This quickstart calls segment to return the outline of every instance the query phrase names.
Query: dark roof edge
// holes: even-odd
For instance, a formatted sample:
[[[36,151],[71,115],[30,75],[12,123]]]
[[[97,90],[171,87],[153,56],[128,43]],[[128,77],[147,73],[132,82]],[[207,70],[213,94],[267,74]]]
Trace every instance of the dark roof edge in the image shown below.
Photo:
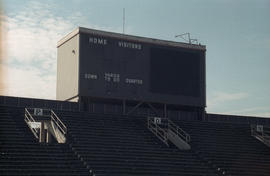
[[[99,35],[109,37],[117,38],[125,40],[131,40],[137,42],[149,43],[162,45],[169,46],[185,48],[205,51],[206,49],[205,45],[190,44],[181,42],[170,41],[166,40],[154,39],[152,38],[142,37],[130,35],[117,33],[104,31],[92,29],[90,29],[82,27],[78,27],[67,35],[57,42],[57,47],[59,47],[66,42],[75,36],[80,33],[84,33],[88,34]]]

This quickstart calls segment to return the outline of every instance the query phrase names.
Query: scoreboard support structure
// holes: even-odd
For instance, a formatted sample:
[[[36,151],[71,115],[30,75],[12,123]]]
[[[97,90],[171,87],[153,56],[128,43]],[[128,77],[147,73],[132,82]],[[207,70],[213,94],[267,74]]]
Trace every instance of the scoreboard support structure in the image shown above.
[[[204,120],[205,118],[205,109],[201,107],[190,107],[178,106],[165,103],[155,103],[143,101],[132,101],[124,99],[116,101],[115,100],[111,100],[109,101],[105,99],[95,99],[86,97],[81,99],[79,103],[80,108],[78,108],[82,111],[86,111],[95,113],[99,112],[107,114],[113,112],[113,115],[116,111],[118,115],[131,116],[141,116],[137,113],[139,112],[146,109],[148,113],[142,116],[145,116],[152,116],[164,118],[170,118],[171,116],[171,111],[173,110],[179,113],[179,117],[181,113],[181,111],[193,112],[194,113],[195,111],[198,120]],[[113,110],[109,107],[113,106]],[[99,104],[99,111],[97,105],[98,107]]]

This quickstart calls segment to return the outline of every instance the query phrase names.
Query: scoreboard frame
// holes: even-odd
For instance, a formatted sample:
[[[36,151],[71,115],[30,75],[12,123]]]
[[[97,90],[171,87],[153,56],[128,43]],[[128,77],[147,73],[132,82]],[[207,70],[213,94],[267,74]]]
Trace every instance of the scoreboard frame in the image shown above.
[[[57,100],[79,101],[84,99],[103,100],[112,100],[119,101],[124,100],[128,101],[154,103],[204,108],[206,107],[206,84],[205,59],[206,47],[203,45],[199,45],[141,37],[90,29],[79,27],[59,41],[57,45],[58,56],[57,61]],[[177,84],[181,90],[183,85],[183,92],[189,91],[190,94],[169,93],[155,92],[151,90],[151,70],[154,70],[151,61],[155,63],[155,58],[151,58],[151,49],[154,48],[178,53],[187,53],[183,61],[182,72],[178,72],[183,75]],[[187,63],[189,57],[195,55],[193,62]],[[193,89],[198,92],[193,95],[193,92],[189,89]],[[177,56],[172,61],[172,63],[176,62]],[[193,84],[187,85],[191,82],[188,80],[193,80]],[[186,70],[185,67],[192,67]],[[169,60],[171,58],[163,58]],[[159,70],[158,66],[155,70]],[[163,80],[167,80],[166,76]]]

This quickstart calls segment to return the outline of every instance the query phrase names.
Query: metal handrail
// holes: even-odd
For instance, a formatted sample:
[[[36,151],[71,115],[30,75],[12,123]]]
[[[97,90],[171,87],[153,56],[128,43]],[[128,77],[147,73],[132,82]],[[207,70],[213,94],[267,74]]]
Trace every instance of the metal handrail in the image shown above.
[[[50,112],[51,110],[52,109],[43,108],[39,108],[43,110],[43,111],[47,111]],[[31,110],[38,109],[36,108],[29,108],[29,107],[26,109]]]
[[[54,112],[55,111],[51,110],[51,117],[52,121],[54,121],[57,126],[61,131],[64,135],[65,134],[67,133],[67,128],[64,124]]]
[[[270,129],[269,127],[267,127],[263,126],[263,128],[262,132],[258,131],[257,131],[256,127],[258,126],[256,125],[252,124],[250,125],[251,129],[251,136],[252,136],[258,139],[270,147],[270,131],[264,129]]]
[[[62,134],[66,135],[67,133],[67,127],[65,125],[55,113],[53,110],[49,109],[42,109],[44,114],[40,116],[46,117],[50,117],[51,121],[55,124]],[[38,136],[38,130],[34,128],[33,129],[29,123],[30,122],[36,122],[33,116],[29,111],[32,111],[36,108],[25,108],[25,120],[27,123],[27,124],[31,130],[34,134],[36,138],[40,138]],[[37,116],[39,115],[34,115]]]
[[[27,114],[28,114],[30,118],[29,121],[34,122],[36,122],[32,116],[27,109],[26,107],[25,110],[25,118],[26,116],[28,118]]]
[[[148,119],[148,129],[153,132],[156,136],[168,146],[168,141],[167,143],[168,138],[167,133],[165,130],[160,127],[155,123],[154,122],[150,116]]]
[[[183,130],[177,125],[173,122],[171,120],[167,119],[168,121],[168,128],[170,129],[179,136],[181,136],[188,144],[190,141],[190,135]]]
[[[148,117],[148,127],[156,136],[160,138],[164,143],[165,140],[167,144],[168,136],[168,130],[170,130],[182,139],[187,143],[188,143],[192,140],[191,139],[190,135],[173,122],[169,119],[162,118],[160,124],[155,123],[154,120],[155,117]],[[166,130],[159,126],[166,126]],[[154,125],[156,126],[153,126]],[[156,130],[153,130],[154,129]],[[161,134],[162,133],[164,134]]]
[[[34,122],[35,123],[36,122],[34,118],[32,116],[27,109],[26,107],[25,110],[25,121],[32,132],[36,138],[40,138],[38,136],[38,130],[34,128],[33,129],[29,123],[30,122]]]

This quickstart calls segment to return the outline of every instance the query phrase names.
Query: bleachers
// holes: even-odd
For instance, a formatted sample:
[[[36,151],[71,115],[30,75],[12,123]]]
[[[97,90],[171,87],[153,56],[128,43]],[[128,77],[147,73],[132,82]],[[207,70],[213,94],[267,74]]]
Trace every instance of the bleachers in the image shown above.
[[[38,143],[24,121],[24,108],[6,107],[1,106],[0,111],[0,175],[61,175],[65,176],[80,175],[111,176],[212,176],[220,175],[233,176],[270,176],[270,149],[262,143],[250,135],[250,127],[246,124],[240,124],[209,122],[192,121],[171,119],[187,132],[191,135],[191,150],[187,151],[181,151],[171,143],[169,148],[147,129],[147,119],[144,117],[133,117],[129,116],[97,114],[82,112],[78,112],[56,111],[57,115],[62,119],[68,129],[67,144],[56,144],[58,143],[44,144]]]
[[[174,119],[175,122],[192,136],[192,140],[191,145],[193,149],[197,151],[200,156],[222,170],[226,175],[245,176],[270,176],[270,149],[265,145],[251,136],[250,133],[250,126],[246,124],[247,125],[224,123],[206,122],[186,121],[182,121]]]
[[[24,109],[20,108],[14,108],[0,107],[0,153],[1,157],[0,162],[0,176],[9,176],[38,175],[61,176],[66,176],[89,175],[89,172],[80,160],[76,156],[73,152],[68,145],[54,143],[46,145],[47,144],[41,144],[35,139],[33,135],[24,121]]]
[[[193,151],[181,151],[174,147],[173,146],[169,148],[155,137],[147,128],[146,123],[146,119],[141,119],[123,116],[83,113],[57,112],[67,126],[69,130],[70,139],[73,141],[72,144],[73,149],[84,159],[93,170],[95,175],[108,175],[112,176],[117,175],[131,175],[156,176],[169,175],[176,176],[180,175],[187,176],[199,176],[203,175],[207,176],[216,175],[213,169],[208,167],[208,165],[199,160]]]

